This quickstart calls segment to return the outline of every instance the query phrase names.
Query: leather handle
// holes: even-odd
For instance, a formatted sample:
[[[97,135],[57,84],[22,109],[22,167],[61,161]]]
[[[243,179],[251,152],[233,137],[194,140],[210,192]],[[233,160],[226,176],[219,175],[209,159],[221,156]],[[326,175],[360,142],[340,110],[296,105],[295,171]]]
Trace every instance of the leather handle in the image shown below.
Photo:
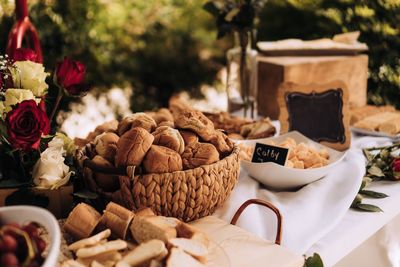
[[[278,208],[277,208],[272,204],[266,201],[259,199],[250,199],[246,201],[238,208],[238,209],[234,215],[230,223],[233,225],[236,225],[237,221],[242,213],[249,205],[254,204],[263,206],[268,208],[273,211],[277,218],[277,229],[275,243],[276,244],[280,245],[281,244],[282,234],[282,222],[283,218]]]

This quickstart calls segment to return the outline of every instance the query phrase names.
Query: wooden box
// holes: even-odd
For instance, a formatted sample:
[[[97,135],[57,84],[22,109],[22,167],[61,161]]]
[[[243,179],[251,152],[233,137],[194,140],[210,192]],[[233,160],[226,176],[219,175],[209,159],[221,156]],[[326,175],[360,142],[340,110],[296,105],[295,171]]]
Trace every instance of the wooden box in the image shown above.
[[[66,185],[68,186],[63,186],[58,189],[53,190],[45,189],[38,189],[33,187],[31,188],[25,188],[22,190],[28,190],[26,191],[33,194],[36,196],[44,197],[48,200],[48,204],[45,208],[55,215],[59,219],[67,217],[69,213],[72,208],[73,198],[72,194],[73,194],[73,185]],[[15,192],[21,189],[15,188],[11,188],[7,189],[0,189],[0,206],[5,206],[6,198]],[[26,205],[31,203],[26,203],[26,200],[21,200],[20,204]]]
[[[349,91],[349,105],[356,107],[365,105],[367,101],[367,87],[368,59],[368,55],[340,56],[310,56],[270,57],[261,55],[257,57],[258,71],[257,80],[258,94],[257,100],[259,115],[268,116],[272,119],[278,119],[279,115],[278,94],[278,90],[282,83],[289,82],[300,84],[322,84],[337,80],[343,81],[346,85]]]

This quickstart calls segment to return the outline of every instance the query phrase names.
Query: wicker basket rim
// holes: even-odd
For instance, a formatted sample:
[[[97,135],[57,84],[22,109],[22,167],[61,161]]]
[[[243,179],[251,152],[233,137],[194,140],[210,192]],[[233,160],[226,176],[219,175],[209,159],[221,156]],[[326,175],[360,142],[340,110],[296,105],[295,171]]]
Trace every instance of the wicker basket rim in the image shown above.
[[[85,152],[81,153],[78,153],[82,156],[77,156],[78,160],[82,160],[82,157],[86,157],[83,162],[83,167],[87,167],[92,170],[96,172],[101,172],[109,174],[120,175],[128,175],[129,171],[127,170],[136,168],[137,166],[118,167],[100,167],[96,164],[90,159],[86,156]],[[176,174],[193,172],[197,169],[204,168],[204,166],[211,168],[217,165],[229,160],[237,154],[238,154],[240,149],[238,145],[234,144],[232,151],[229,155],[218,161],[214,163],[207,165],[202,165],[198,167],[191,169],[176,171],[167,174]],[[149,175],[163,175],[167,173],[147,173],[145,174],[141,174],[142,177],[145,177]],[[90,143],[84,147],[78,149],[78,151],[83,151],[94,143]]]

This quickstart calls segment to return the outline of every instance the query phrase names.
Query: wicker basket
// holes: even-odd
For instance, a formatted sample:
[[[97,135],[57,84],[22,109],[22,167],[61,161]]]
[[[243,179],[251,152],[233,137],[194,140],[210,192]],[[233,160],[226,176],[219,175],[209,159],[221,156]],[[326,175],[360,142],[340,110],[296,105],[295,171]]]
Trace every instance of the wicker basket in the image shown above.
[[[134,175],[135,167],[130,165],[125,169],[109,168],[111,169],[100,168],[94,165],[90,159],[93,157],[94,148],[93,144],[89,144],[76,152],[79,165],[83,174],[86,185],[90,190],[95,191],[101,194],[107,199],[118,203],[132,210],[136,210],[145,207],[151,207],[156,214],[161,215],[175,217],[187,222],[210,215],[227,199],[234,187],[237,181],[239,173],[239,149],[236,145],[231,154],[219,161],[213,164],[201,166],[194,169],[170,173],[154,174]],[[97,185],[93,177],[93,172],[100,172],[119,175],[120,189],[112,193],[102,191]]]

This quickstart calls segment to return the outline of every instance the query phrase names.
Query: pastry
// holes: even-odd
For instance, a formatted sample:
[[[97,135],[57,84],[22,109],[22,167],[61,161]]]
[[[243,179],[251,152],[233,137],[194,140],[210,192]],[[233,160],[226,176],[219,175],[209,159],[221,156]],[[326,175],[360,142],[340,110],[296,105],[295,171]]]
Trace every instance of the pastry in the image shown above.
[[[179,131],[184,140],[185,144],[185,145],[189,145],[189,144],[198,142],[199,140],[198,136],[194,133],[190,131],[182,130]]]
[[[390,120],[387,121],[379,125],[378,131],[391,135],[395,135],[400,133],[400,113],[396,113],[398,114],[397,118]]]
[[[276,131],[275,127],[271,124],[271,121],[267,118],[253,123],[244,125],[241,127],[240,134],[246,138],[247,139],[256,139],[269,137],[274,135]]]
[[[161,146],[152,145],[145,157],[143,161],[143,166],[147,173],[167,173],[182,170],[182,160],[179,154],[175,151],[169,148]]]
[[[352,108],[351,111],[350,125],[353,125],[357,122],[365,118],[379,113],[388,112],[394,112],[395,108],[392,106],[379,106],[367,105],[360,107]]]
[[[111,162],[114,162],[115,157],[117,148],[117,143],[119,139],[119,136],[114,133],[110,132],[106,132],[96,137],[94,141],[96,153]]]
[[[207,140],[205,141],[208,141],[216,147],[221,156],[225,156],[231,153],[234,146],[234,144],[231,139],[222,132],[217,130],[218,131],[214,131],[214,134]]]
[[[99,222],[101,215],[92,207],[84,203],[80,203],[75,207],[69,215],[63,227],[64,230],[71,235],[76,239],[80,239],[89,237]]]
[[[365,118],[361,120],[354,124],[354,128],[355,127],[372,131],[377,131],[382,123],[388,122],[394,120],[399,117],[398,113],[394,112],[382,112],[384,113],[379,113]]]
[[[112,192],[116,191],[119,187],[119,179],[117,175],[109,174],[108,174],[104,172],[100,171],[94,173],[94,178],[98,186],[102,189],[107,192]],[[114,168],[113,164],[112,164],[108,161],[99,155],[96,155],[92,160],[92,161],[97,167],[102,168],[110,168],[108,169]]]
[[[168,121],[173,122],[174,120],[172,113],[166,108],[160,108],[158,111],[151,115],[157,124],[158,126],[161,122]]]
[[[208,141],[214,136],[215,132],[214,126],[211,120],[208,119],[204,114],[199,111],[193,110],[184,110],[176,114],[174,114],[175,124],[177,128],[189,130],[194,132],[205,140]]]
[[[174,150],[180,154],[182,154],[185,148],[185,144],[183,139],[178,130],[172,128],[167,126],[160,126],[152,133],[154,137],[154,141],[153,144],[170,148],[170,149]]]
[[[134,216],[134,213],[127,209],[123,207],[112,202],[110,202],[107,206],[101,218],[100,223],[106,228],[110,229],[113,235],[121,239],[125,239],[128,228]]]
[[[205,112],[204,114],[213,122],[216,129],[221,129],[225,130],[228,134],[235,133],[240,133],[240,130],[242,126],[253,122],[255,122],[251,120],[242,118],[235,116],[232,115],[227,112],[213,113],[209,113]]]
[[[115,163],[117,167],[124,166],[137,166],[141,164],[146,154],[152,145],[154,138],[154,136],[144,129],[140,127],[137,127],[130,130],[121,136],[117,144],[117,151],[116,156]]]
[[[126,117],[119,123],[118,128],[117,130],[119,135],[121,136],[126,132],[131,129],[136,127],[140,127],[148,131],[148,132],[152,132],[156,127],[157,125],[153,118],[147,114],[143,113],[135,113]]]
[[[206,143],[202,143],[198,142],[196,143],[192,143],[185,147],[185,151],[182,155],[183,169],[192,169],[200,166],[205,165],[211,164],[217,162],[219,159],[219,154],[216,148],[212,144]]]

